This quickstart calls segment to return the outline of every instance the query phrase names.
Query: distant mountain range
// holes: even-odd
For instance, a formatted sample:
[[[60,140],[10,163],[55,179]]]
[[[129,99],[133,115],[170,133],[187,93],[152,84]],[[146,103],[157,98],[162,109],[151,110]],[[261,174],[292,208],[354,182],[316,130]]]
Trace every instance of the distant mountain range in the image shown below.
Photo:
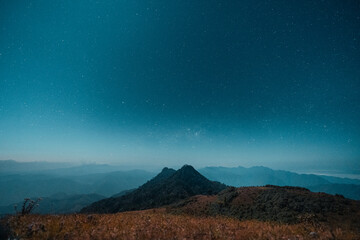
[[[148,180],[155,176],[155,173],[140,170],[122,171],[99,173],[75,175],[66,174],[62,175],[60,170],[53,170],[59,172],[56,174],[52,174],[47,171],[32,173],[0,173],[0,206],[4,206],[20,202],[25,198],[30,197],[48,197],[54,194],[61,192],[72,195],[75,194],[90,194],[94,193],[108,197],[125,190],[136,188]],[[72,171],[72,169],[67,169],[66,173]],[[89,167],[84,166],[85,169]]]
[[[17,203],[22,202],[24,198],[31,197],[43,197],[44,199],[60,192],[70,195],[84,195],[95,194],[107,197],[113,196],[114,198],[119,197],[128,193],[145,183],[157,174],[141,170],[121,171],[120,167],[103,164],[99,165],[95,164],[72,166],[56,163],[37,162],[31,163],[24,163],[12,161],[0,161],[0,207],[0,215],[2,210]],[[299,174],[286,171],[274,170],[264,167],[253,167],[249,168],[239,167],[232,168],[218,167],[208,167],[197,170],[204,176],[210,180],[220,182],[230,186],[240,187],[247,186],[263,186],[269,184],[283,186],[298,186],[307,188],[315,192],[325,192],[331,194],[340,194],[348,198],[360,200],[360,180],[356,179],[342,178],[321,175],[307,174]],[[175,170],[167,168],[170,172]]]
[[[67,162],[48,162],[44,161],[34,162],[19,162],[12,160],[0,160],[0,174],[25,174],[29,173],[34,174],[43,174],[64,176],[68,175],[73,176],[89,175],[90,174],[106,173],[118,171],[125,171],[124,167],[116,165],[102,164],[75,164]]]
[[[0,160],[0,174],[3,173],[7,173],[7,174],[11,173],[28,172],[41,171],[54,169],[63,168],[68,168],[73,166],[74,164],[62,162],[43,162],[45,161],[37,162],[19,162],[12,160]]]
[[[198,172],[192,167],[192,166],[186,165],[176,171],[173,169],[165,168],[154,178],[130,193],[124,195],[119,197],[114,197],[98,201],[82,209],[80,213],[111,213],[134,210],[141,210],[159,207],[170,204],[189,197],[200,194],[215,194],[226,188],[226,186],[218,182],[214,182],[207,179]]]
[[[239,167],[232,168],[220,167],[207,167],[205,168],[199,169],[199,172],[209,179],[214,181],[218,181],[228,185],[237,187],[250,186],[263,186],[268,184],[282,186],[295,186],[304,187],[316,192],[325,192],[331,194],[340,194],[352,199],[360,200],[360,180],[356,179],[342,178],[321,175],[307,174],[299,174],[287,171],[278,170],[274,170],[264,167],[253,167],[249,168]]]

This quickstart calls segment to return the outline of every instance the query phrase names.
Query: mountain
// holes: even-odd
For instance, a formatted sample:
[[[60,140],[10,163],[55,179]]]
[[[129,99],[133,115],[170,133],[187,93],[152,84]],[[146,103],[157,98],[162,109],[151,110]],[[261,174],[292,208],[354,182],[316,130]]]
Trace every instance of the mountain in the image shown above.
[[[359,192],[360,181],[356,179],[352,179],[309,174],[299,174],[292,172],[280,170],[275,170],[264,167],[252,167],[248,168],[240,167],[231,168],[221,167],[207,167],[205,168],[199,169],[199,172],[209,179],[214,181],[218,181],[228,185],[237,187],[248,186],[262,186],[270,184],[270,185],[287,186],[295,186],[304,187],[317,192],[325,192],[331,194],[340,194],[352,199],[360,200],[360,190]]]
[[[223,167],[207,167],[199,170],[199,172],[209,179],[222,182],[229,185],[234,186],[263,186],[269,184],[283,186],[287,185],[292,186],[306,186],[324,184],[330,183],[328,181],[319,176],[315,175],[299,174],[291,172],[279,170],[273,170],[269,168],[259,166],[257,167],[246,168],[244,167],[229,168]]]
[[[75,213],[79,211],[84,207],[94,202],[101,200],[106,197],[96,194],[79,194],[71,195],[63,193],[59,193],[53,195],[49,197],[43,197],[41,201],[39,202],[39,206],[34,209],[33,213],[48,214],[56,214]],[[15,210],[14,206],[17,206],[17,211],[21,211],[21,207],[24,202],[19,202],[17,203],[6,206],[0,207],[0,215],[9,214],[14,214]],[[36,199],[35,197],[31,199]]]
[[[70,194],[82,194],[89,193],[90,191],[89,185],[79,183],[75,181],[70,179],[50,176],[46,175],[38,174],[13,174],[15,175],[0,176],[0,206],[2,206],[18,202],[21,202],[25,198],[34,197],[45,197],[49,196],[58,192],[64,192]]]
[[[114,172],[123,170],[122,166],[103,164],[82,164],[84,165],[74,166],[68,167],[64,166],[60,168],[52,169],[47,169],[45,173],[50,175],[65,176],[81,176],[93,174],[98,174]]]
[[[182,168],[176,171],[173,169],[165,168],[154,178],[130,193],[119,197],[104,199],[94,203],[89,206],[82,209],[81,213],[112,213],[125,211],[149,209],[167,205],[192,196],[200,194],[210,195],[216,194],[227,187],[219,182],[214,182],[209,180],[196,171],[192,166],[184,165]]]
[[[8,205],[13,203],[20,202],[25,198],[32,197],[48,197],[58,192],[63,192],[69,194],[84,194],[95,193],[107,197],[125,190],[137,188],[145,182],[152,178],[155,174],[150,172],[139,170],[133,170],[131,171],[122,171],[81,175],[51,175],[46,172],[44,173],[28,173],[6,174],[0,174],[0,206]]]
[[[118,171],[124,169],[124,167],[115,165],[101,164],[77,164],[65,162],[48,162],[44,161],[24,162],[20,162],[12,160],[0,160],[0,174],[28,173],[39,173],[53,175],[85,175],[97,173],[104,173]]]
[[[63,192],[70,195],[77,194],[88,194],[93,193],[109,197],[126,190],[137,188],[156,175],[155,173],[141,170],[135,170],[125,171],[120,169],[122,167],[103,164],[90,164],[74,166],[68,163],[30,162],[17,162],[9,160],[7,161],[0,161],[0,206],[6,206],[17,202],[21,202],[24,198],[36,196],[48,197],[58,192]],[[306,187],[312,191],[343,195],[348,198],[356,199],[360,199],[360,180],[356,179],[333,177],[321,175],[301,174],[285,171],[274,170],[263,167],[253,167],[249,168],[239,167],[235,168],[215,167],[209,167],[198,170],[200,173],[210,180],[217,181],[236,187],[245,186],[262,186],[268,184],[284,186],[286,185]]]
[[[268,185],[264,187],[239,187],[241,188],[230,187],[216,195],[208,196],[198,195],[182,201],[167,207],[167,212],[178,214],[188,214],[202,216],[216,216],[220,215],[239,219],[243,220],[254,219],[262,221],[274,221],[286,223],[293,223],[306,222],[310,223],[327,222],[341,222],[360,230],[360,201],[351,200],[339,195],[331,195],[324,193],[315,193],[311,192],[307,189],[298,187],[283,187]]]
[[[323,175],[318,175],[322,178],[330,182],[330,183],[345,184],[351,184],[360,185],[360,179],[356,179],[346,178],[338,177]]]

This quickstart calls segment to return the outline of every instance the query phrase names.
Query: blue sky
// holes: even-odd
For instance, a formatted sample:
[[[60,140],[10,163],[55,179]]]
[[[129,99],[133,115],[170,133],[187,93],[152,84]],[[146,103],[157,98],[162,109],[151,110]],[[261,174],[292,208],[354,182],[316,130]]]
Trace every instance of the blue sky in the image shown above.
[[[39,1],[0,1],[0,159],[14,159],[20,161],[45,161],[104,162],[137,166],[176,166],[188,163],[197,166],[217,165],[232,166],[263,165],[276,168],[292,169],[360,169],[360,92],[360,5],[357,1],[147,1]]]

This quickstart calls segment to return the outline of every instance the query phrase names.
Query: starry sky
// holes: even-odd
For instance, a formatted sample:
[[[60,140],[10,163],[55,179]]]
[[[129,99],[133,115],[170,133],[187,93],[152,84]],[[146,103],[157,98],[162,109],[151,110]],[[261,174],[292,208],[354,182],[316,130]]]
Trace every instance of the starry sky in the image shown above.
[[[341,169],[345,171],[360,171],[360,2],[356,0],[343,1],[293,0],[249,0],[237,1],[209,0],[205,1],[183,0],[118,0],[97,1],[91,0],[27,0],[2,0],[0,4],[0,159],[12,159],[20,161],[47,161],[102,162],[139,167],[154,166],[177,166],[187,163],[197,167],[214,165],[231,166],[249,166],[262,165],[279,169]]]

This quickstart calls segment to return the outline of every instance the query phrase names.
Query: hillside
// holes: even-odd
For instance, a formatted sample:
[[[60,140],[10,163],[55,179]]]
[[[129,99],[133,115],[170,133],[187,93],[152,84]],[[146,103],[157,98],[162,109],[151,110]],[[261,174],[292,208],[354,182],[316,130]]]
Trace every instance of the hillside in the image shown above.
[[[200,216],[215,216],[219,215],[237,218],[243,220],[255,219],[262,221],[274,221],[293,224],[302,222],[317,223],[321,222],[334,223],[341,223],[360,232],[360,201],[350,200],[338,195],[335,196],[323,193],[313,193],[306,189],[297,187],[283,187],[268,185],[264,187],[242,187],[238,188],[232,187],[228,188],[217,195],[211,196],[198,195],[173,205],[167,208],[168,213],[184,214],[188,214]]]
[[[134,210],[140,210],[159,207],[170,204],[189,197],[200,194],[216,194],[227,187],[220,183],[211,181],[207,179],[199,173],[191,166],[186,165],[177,171],[165,167],[157,176],[137,189],[125,195],[119,197],[106,199],[96,202],[81,210],[82,213],[111,213]]]
[[[211,217],[203,217],[187,215],[176,215],[167,213],[160,209],[152,210],[136,211],[113,214],[93,214],[89,215],[83,214],[59,215],[29,215],[21,218],[13,217],[6,220],[7,224],[8,234],[5,228],[2,235],[6,240],[9,235],[17,239],[71,239],[75,240],[94,239],[104,240],[123,239],[131,240],[146,239],[151,239],[166,240],[170,239],[179,240],[190,239],[199,240],[206,240],[210,239],[219,240],[250,239],[254,240],[275,239],[305,240],[316,239],[324,240],[335,239],[360,239],[360,233],[352,230],[340,223],[333,227],[324,223],[320,223],[315,225],[306,223],[290,224],[283,224],[276,222],[265,222],[253,220],[240,221],[236,219],[221,216]],[[0,222],[0,238],[1,236],[1,220]]]

